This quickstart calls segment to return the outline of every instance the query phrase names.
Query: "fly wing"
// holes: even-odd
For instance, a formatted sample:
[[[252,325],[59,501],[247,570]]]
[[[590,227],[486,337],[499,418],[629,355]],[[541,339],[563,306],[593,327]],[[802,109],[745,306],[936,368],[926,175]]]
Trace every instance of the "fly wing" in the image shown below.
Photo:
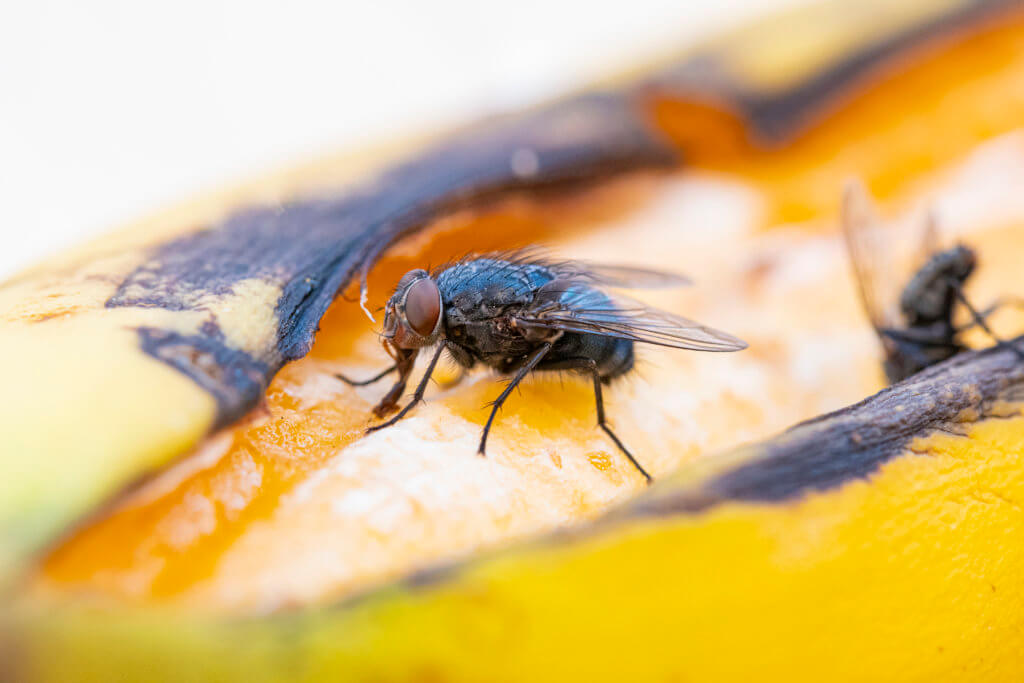
[[[551,256],[542,248],[534,247],[527,247],[516,250],[478,255],[473,258],[489,258],[512,265],[533,266],[545,268],[560,280],[577,280],[600,286],[641,289],[666,289],[693,285],[692,280],[684,275],[666,271],[626,265],[596,263],[584,260],[559,259]]]
[[[941,251],[942,237],[938,217],[933,207],[927,212],[922,232],[920,250],[917,266],[919,268],[933,256]]]
[[[589,281],[584,279],[558,279],[547,284],[539,290],[534,302],[516,315],[516,326],[594,334],[676,348],[703,351],[736,351],[747,347],[746,343],[736,337],[623,296],[609,294],[591,286]]]
[[[692,285],[692,280],[683,275],[659,270],[615,264],[602,264],[583,261],[564,261],[550,264],[551,269],[557,274],[558,279],[575,279],[589,282],[593,284],[614,287],[642,289],[653,289],[674,288]]]
[[[883,240],[883,234],[871,202],[863,186],[858,182],[850,182],[844,190],[841,217],[842,229],[862,303],[871,323],[876,330],[901,327],[902,323],[895,307],[899,291],[894,282],[895,273],[890,251]]]

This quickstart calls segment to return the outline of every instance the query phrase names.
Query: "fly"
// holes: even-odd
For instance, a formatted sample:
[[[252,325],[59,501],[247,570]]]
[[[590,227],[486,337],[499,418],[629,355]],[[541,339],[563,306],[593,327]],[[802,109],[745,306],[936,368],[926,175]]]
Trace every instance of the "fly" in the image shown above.
[[[602,387],[633,369],[635,342],[699,351],[739,351],[747,344],[728,334],[622,296],[609,293],[603,287],[638,288],[664,288],[690,284],[683,276],[647,269],[544,259],[531,252],[472,256],[431,272],[419,268],[404,274],[386,305],[383,327],[383,345],[395,363],[367,381],[358,382],[338,376],[351,385],[369,385],[396,371],[398,379],[373,411],[380,418],[396,410],[420,349],[438,345],[411,400],[393,418],[370,428],[370,432],[393,425],[420,402],[442,352],[447,351],[456,364],[467,370],[479,363],[512,378],[494,403],[480,440],[478,453],[484,456],[488,435],[498,411],[518,384],[532,371],[574,371],[592,378],[598,424],[649,484],[652,478],[609,427],[604,410]]]
[[[898,295],[891,284],[894,273],[870,200],[860,183],[850,183],[844,193],[841,217],[843,232],[864,308],[881,342],[885,356],[884,367],[889,383],[899,382],[936,363],[946,360],[967,349],[960,339],[961,333],[978,326],[999,344],[1007,343],[996,336],[987,324],[987,319],[998,309],[1007,305],[1022,306],[1023,300],[1002,297],[984,310],[977,310],[964,295],[964,286],[978,264],[974,249],[962,244],[943,250],[938,247],[937,229],[934,216],[929,215],[924,231],[923,262]],[[972,316],[969,323],[957,327],[954,320],[958,303]],[[1024,358],[1024,351],[1012,346],[1018,355]]]

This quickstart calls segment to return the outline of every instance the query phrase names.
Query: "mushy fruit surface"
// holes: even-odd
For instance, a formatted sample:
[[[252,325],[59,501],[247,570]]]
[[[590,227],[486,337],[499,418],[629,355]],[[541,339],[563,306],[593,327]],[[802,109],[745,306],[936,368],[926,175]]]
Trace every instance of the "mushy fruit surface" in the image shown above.
[[[486,459],[474,454],[487,407],[502,387],[491,374],[476,371],[455,388],[432,387],[423,404],[396,426],[364,437],[372,407],[388,383],[353,390],[333,375],[369,376],[387,362],[371,324],[353,303],[341,300],[328,313],[310,357],[287,366],[273,382],[260,408],[242,423],[219,433],[174,467],[142,485],[51,552],[33,583],[39,593],[77,593],[133,602],[168,601],[203,609],[262,610],[344,596],[406,573],[598,515],[609,505],[643,489],[643,481],[597,427],[589,382],[571,375],[535,375],[506,405],[495,425]],[[694,172],[676,176],[637,176],[589,193],[540,203],[523,199],[445,219],[423,236],[395,249],[375,271],[369,287],[377,305],[405,269],[444,262],[456,244],[477,243],[481,249],[515,245],[524,234],[549,244],[552,253],[599,261],[621,261],[688,273],[697,285],[680,291],[641,293],[648,302],[733,332],[750,342],[750,351],[719,356],[640,346],[638,370],[606,391],[609,417],[623,439],[657,478],[707,453],[768,436],[798,421],[853,402],[881,387],[878,347],[860,309],[835,221],[763,229],[764,197],[742,178]],[[1014,133],[981,147],[958,164],[933,175],[922,192],[897,206],[893,242],[910,268],[926,206],[938,212],[946,240],[964,239],[978,249],[981,265],[971,287],[972,298],[985,303],[1003,293],[1017,269],[1015,254],[1024,253],[1024,208],[1013,188],[1024,181],[1024,140]],[[993,320],[1000,329],[1013,330],[1021,318],[1008,311]]]

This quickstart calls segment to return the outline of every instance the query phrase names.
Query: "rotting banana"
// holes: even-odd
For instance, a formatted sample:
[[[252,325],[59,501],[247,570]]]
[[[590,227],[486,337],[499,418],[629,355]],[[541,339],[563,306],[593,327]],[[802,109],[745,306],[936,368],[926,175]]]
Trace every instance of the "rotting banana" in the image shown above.
[[[121,613],[81,608],[60,614],[25,612],[8,671],[25,680],[152,680],[555,681],[572,680],[1015,681],[1024,675],[1022,618],[1024,472],[1017,454],[1023,431],[1024,367],[1011,349],[998,347],[960,355],[850,407],[794,427],[770,441],[701,461],[592,524],[475,560],[429,571],[331,607],[305,609],[264,617],[221,619],[159,610]]]
[[[852,15],[837,2],[790,14],[694,50],[673,63],[540,108],[469,127],[326,195],[319,180],[297,183],[289,176],[242,191],[80,248],[17,276],[0,287],[0,348],[7,390],[0,412],[4,449],[0,462],[0,586],[33,554],[117,491],[190,449],[212,430],[237,421],[258,402],[269,381],[285,363],[308,352],[318,323],[338,291],[361,276],[388,246],[458,208],[519,193],[586,184],[630,170],[671,167],[683,161],[717,166],[735,159],[757,169],[764,159],[746,159],[737,149],[781,149],[843,97],[852,85],[924,46],[952,44],[978,33],[992,46],[1011,39],[1018,17],[1013,3],[989,2],[874,4]],[[998,108],[979,106],[985,117],[998,110],[1008,121],[984,120],[987,135],[1018,120],[1006,102]],[[988,61],[978,66],[999,75],[1014,65]],[[994,24],[1011,38],[986,35]],[[532,163],[513,165],[513,156],[525,154]]]
[[[821,217],[831,206],[806,187],[834,197],[843,155],[882,159],[866,180],[884,198],[982,139],[1019,125],[1020,100],[1006,84],[1019,76],[1019,14],[1012,2],[879,4],[853,21],[838,4],[745,32],[631,80],[459,132],[339,189],[321,167],[302,180],[280,177],[99,241],[28,271],[0,287],[0,342],[5,374],[0,475],[0,584],[15,585],[34,557],[115,494],[248,414],[282,364],[305,353],[330,300],[393,243],[467,205],[590,186],[627,171],[688,165],[743,172],[772,189],[786,217]],[[766,444],[703,460],[594,525],[450,568],[428,572],[333,607],[305,606],[264,616],[228,616],[153,607],[142,610],[30,598],[0,615],[0,679],[174,679],[478,680],[575,679],[1015,680],[1021,677],[1021,562],[1017,549],[1022,495],[1016,455],[1021,436],[1019,370],[1003,349],[965,356],[851,408],[806,424]],[[903,98],[858,100],[822,123],[853,87],[909,54],[920,67],[881,85]],[[925,160],[903,147],[907,120],[878,116],[914,108],[947,135],[929,145]],[[957,107],[912,85],[935,81],[952,60],[967,70]],[[874,135],[849,136],[853,118]]]

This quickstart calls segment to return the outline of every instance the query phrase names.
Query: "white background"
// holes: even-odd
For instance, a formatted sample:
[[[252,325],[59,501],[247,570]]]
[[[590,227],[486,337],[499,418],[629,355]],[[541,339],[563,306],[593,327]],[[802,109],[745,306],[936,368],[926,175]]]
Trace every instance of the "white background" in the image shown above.
[[[465,0],[374,0],[370,2],[201,0],[150,2],[135,0],[0,0],[0,278],[53,250],[220,183],[392,134],[450,123],[544,98],[639,60],[677,49],[703,36],[795,0],[636,0],[625,2],[520,0],[498,4]]]

